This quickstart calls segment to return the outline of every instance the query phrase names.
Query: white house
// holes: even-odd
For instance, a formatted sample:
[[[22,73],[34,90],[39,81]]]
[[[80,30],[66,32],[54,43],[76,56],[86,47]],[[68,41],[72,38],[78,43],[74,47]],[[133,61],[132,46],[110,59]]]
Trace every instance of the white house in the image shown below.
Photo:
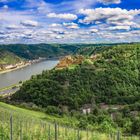
[[[90,114],[92,110],[91,104],[85,104],[81,109],[82,113],[85,114]]]

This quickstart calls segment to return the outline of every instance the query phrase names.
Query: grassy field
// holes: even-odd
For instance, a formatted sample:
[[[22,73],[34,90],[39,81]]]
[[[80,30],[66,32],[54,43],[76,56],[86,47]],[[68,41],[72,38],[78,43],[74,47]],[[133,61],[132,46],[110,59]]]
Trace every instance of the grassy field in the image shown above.
[[[34,111],[21,108],[10,105],[0,102],[0,140],[138,140],[138,138],[126,138],[120,137],[120,139],[117,139],[117,133],[114,133],[112,136],[107,134],[103,134],[98,132],[86,130],[81,130],[77,128],[74,127],[74,124],[78,121],[73,118],[65,117],[61,118],[59,117],[55,117],[38,111]],[[71,124],[69,123],[74,123],[73,126],[68,125],[66,124]]]
[[[65,117],[61,118],[52,116],[51,115],[47,115],[44,113],[36,111],[33,111],[17,107],[0,102],[0,139],[5,140],[9,140],[12,134],[12,140],[54,140],[52,139],[58,140],[56,139],[65,140],[87,140],[87,138],[90,140],[108,140],[107,136],[104,134],[100,134],[96,132],[94,132],[82,130],[77,129],[71,126],[68,127],[67,123],[71,123],[69,121],[76,123],[76,122],[77,121],[72,118]],[[11,131],[12,128],[12,133]]]
[[[70,118],[64,116],[63,118],[57,117],[51,116],[53,115],[48,115],[42,112],[29,110],[27,109],[21,108],[11,105],[0,102],[0,111],[4,111],[10,114],[12,114],[19,117],[25,116],[25,118],[28,117],[28,118],[32,118],[44,121],[51,122],[57,121],[58,122],[61,124],[66,124],[67,126],[67,123],[74,125],[74,124],[79,122],[76,122],[77,120],[73,118],[74,119]],[[71,119],[71,123],[70,121]]]

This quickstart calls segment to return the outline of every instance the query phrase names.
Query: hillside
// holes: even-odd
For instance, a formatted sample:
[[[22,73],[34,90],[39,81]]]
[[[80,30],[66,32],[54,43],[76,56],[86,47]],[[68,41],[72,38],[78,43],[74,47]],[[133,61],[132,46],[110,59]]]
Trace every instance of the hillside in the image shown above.
[[[102,126],[103,130],[101,131],[107,131],[106,127],[113,129],[117,127],[117,126],[121,127],[124,133],[128,133],[139,134],[140,127],[140,80],[139,76],[140,68],[140,44],[133,44],[131,45],[119,45],[112,47],[101,48],[93,52],[89,58],[90,62],[85,59],[80,65],[78,65],[73,69],[65,68],[67,69],[48,71],[44,72],[40,75],[35,76],[30,80],[24,83],[20,90],[15,94],[13,96],[11,100],[15,102],[22,103],[22,102],[31,103],[31,102],[40,107],[45,109],[48,113],[52,112],[59,115],[64,114],[75,115],[83,108],[88,105],[92,113],[88,116],[81,115],[81,120],[86,118],[86,124],[82,124],[82,127],[85,127],[89,124],[94,126],[98,124],[100,126],[104,124],[106,126]]]
[[[60,57],[62,56],[76,53],[79,48],[82,47],[86,47],[90,45],[86,44],[85,45],[75,44],[28,44],[30,45],[24,44],[12,44],[8,45],[0,45],[0,49],[2,49],[6,51],[10,52],[16,55],[21,58],[28,59],[35,59],[39,57],[51,58],[55,58]]]
[[[7,72],[12,70],[16,68],[20,68],[25,66],[30,65],[30,60],[37,60],[36,62],[40,61],[38,60],[36,59],[42,58],[53,59],[57,58],[57,59],[62,57],[66,55],[75,54],[80,47],[86,47],[89,45],[83,45],[83,46],[79,44],[42,44],[10,44],[8,45],[0,45],[0,71],[3,72]]]
[[[97,140],[105,140],[109,139],[107,135],[103,133],[99,133],[95,131],[91,130],[82,130],[77,128],[76,124],[78,124],[78,122],[75,118],[67,117],[66,116],[60,117],[49,115],[46,114],[39,111],[34,111],[14,106],[10,105],[0,102],[0,125],[1,123],[0,127],[0,139],[9,140],[12,136],[12,139],[17,140],[22,140],[20,139],[27,140],[31,140],[31,139],[35,140],[39,140],[54,139],[73,140],[77,139],[82,140],[92,139]],[[117,137],[116,133],[112,136]]]
[[[112,46],[113,44],[80,44],[17,44],[1,45],[0,43],[0,51],[2,48],[2,50],[13,53],[14,54],[21,58],[28,59],[36,59],[40,57],[51,58],[56,58],[62,56],[64,56],[72,54],[78,54],[76,53],[83,55],[88,55],[93,52],[93,51],[95,47],[108,46]]]
[[[5,64],[15,64],[21,62],[23,59],[14,54],[14,53],[3,50],[0,50],[0,64],[4,65]]]

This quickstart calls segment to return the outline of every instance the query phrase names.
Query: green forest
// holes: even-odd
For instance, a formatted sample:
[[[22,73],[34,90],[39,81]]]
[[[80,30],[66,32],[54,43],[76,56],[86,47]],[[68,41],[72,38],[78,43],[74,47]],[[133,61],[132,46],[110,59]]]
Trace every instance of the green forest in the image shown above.
[[[65,115],[69,116],[74,117],[79,121],[78,128],[91,128],[97,130],[101,132],[108,132],[113,131],[119,128],[123,133],[128,134],[140,135],[140,44],[119,44],[117,45],[104,47],[104,46],[93,47],[91,46],[86,48],[84,47],[77,50],[77,53],[84,55],[85,59],[81,64],[73,66],[75,68],[67,68],[59,70],[55,69],[48,71],[43,71],[42,74],[34,76],[29,80],[23,83],[23,84],[19,91],[12,96],[9,102],[18,105],[23,105],[28,108],[40,110],[48,114],[56,115],[61,116]],[[86,105],[90,106],[91,113],[84,114],[82,111]],[[73,52],[75,51],[75,48],[72,48]],[[70,50],[67,52],[71,52],[71,48]]]
[[[50,58],[54,58],[66,55],[71,54],[77,51],[77,49],[79,49],[82,45],[83,47],[83,45],[77,44],[10,44],[8,45],[0,45],[0,49],[4,51],[12,53],[17,56],[21,58],[28,59],[35,59],[41,57]],[[88,45],[84,45],[85,46],[90,46]]]
[[[63,57],[63,56],[71,54],[76,54],[76,53],[84,55],[88,55],[94,50],[94,47],[101,46],[111,46],[112,44],[76,44],[14,44],[4,45],[0,44],[0,64],[14,64],[19,62],[22,60],[27,60],[38,59],[39,57],[43,57],[48,59],[55,58]],[[85,54],[84,53],[85,51]]]

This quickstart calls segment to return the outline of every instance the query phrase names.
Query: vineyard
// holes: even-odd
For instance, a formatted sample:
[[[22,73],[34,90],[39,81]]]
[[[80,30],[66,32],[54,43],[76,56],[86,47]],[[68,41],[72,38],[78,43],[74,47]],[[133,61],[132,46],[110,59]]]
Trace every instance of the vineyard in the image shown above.
[[[0,140],[139,140],[139,138],[135,137],[125,137],[120,134],[119,131],[115,133],[111,134],[104,134],[90,130],[82,130],[77,128],[73,128],[66,125],[61,125],[56,121],[49,121],[43,120],[44,116],[38,112],[27,110],[26,111],[21,109],[17,107],[15,107],[2,103],[0,103]]]

